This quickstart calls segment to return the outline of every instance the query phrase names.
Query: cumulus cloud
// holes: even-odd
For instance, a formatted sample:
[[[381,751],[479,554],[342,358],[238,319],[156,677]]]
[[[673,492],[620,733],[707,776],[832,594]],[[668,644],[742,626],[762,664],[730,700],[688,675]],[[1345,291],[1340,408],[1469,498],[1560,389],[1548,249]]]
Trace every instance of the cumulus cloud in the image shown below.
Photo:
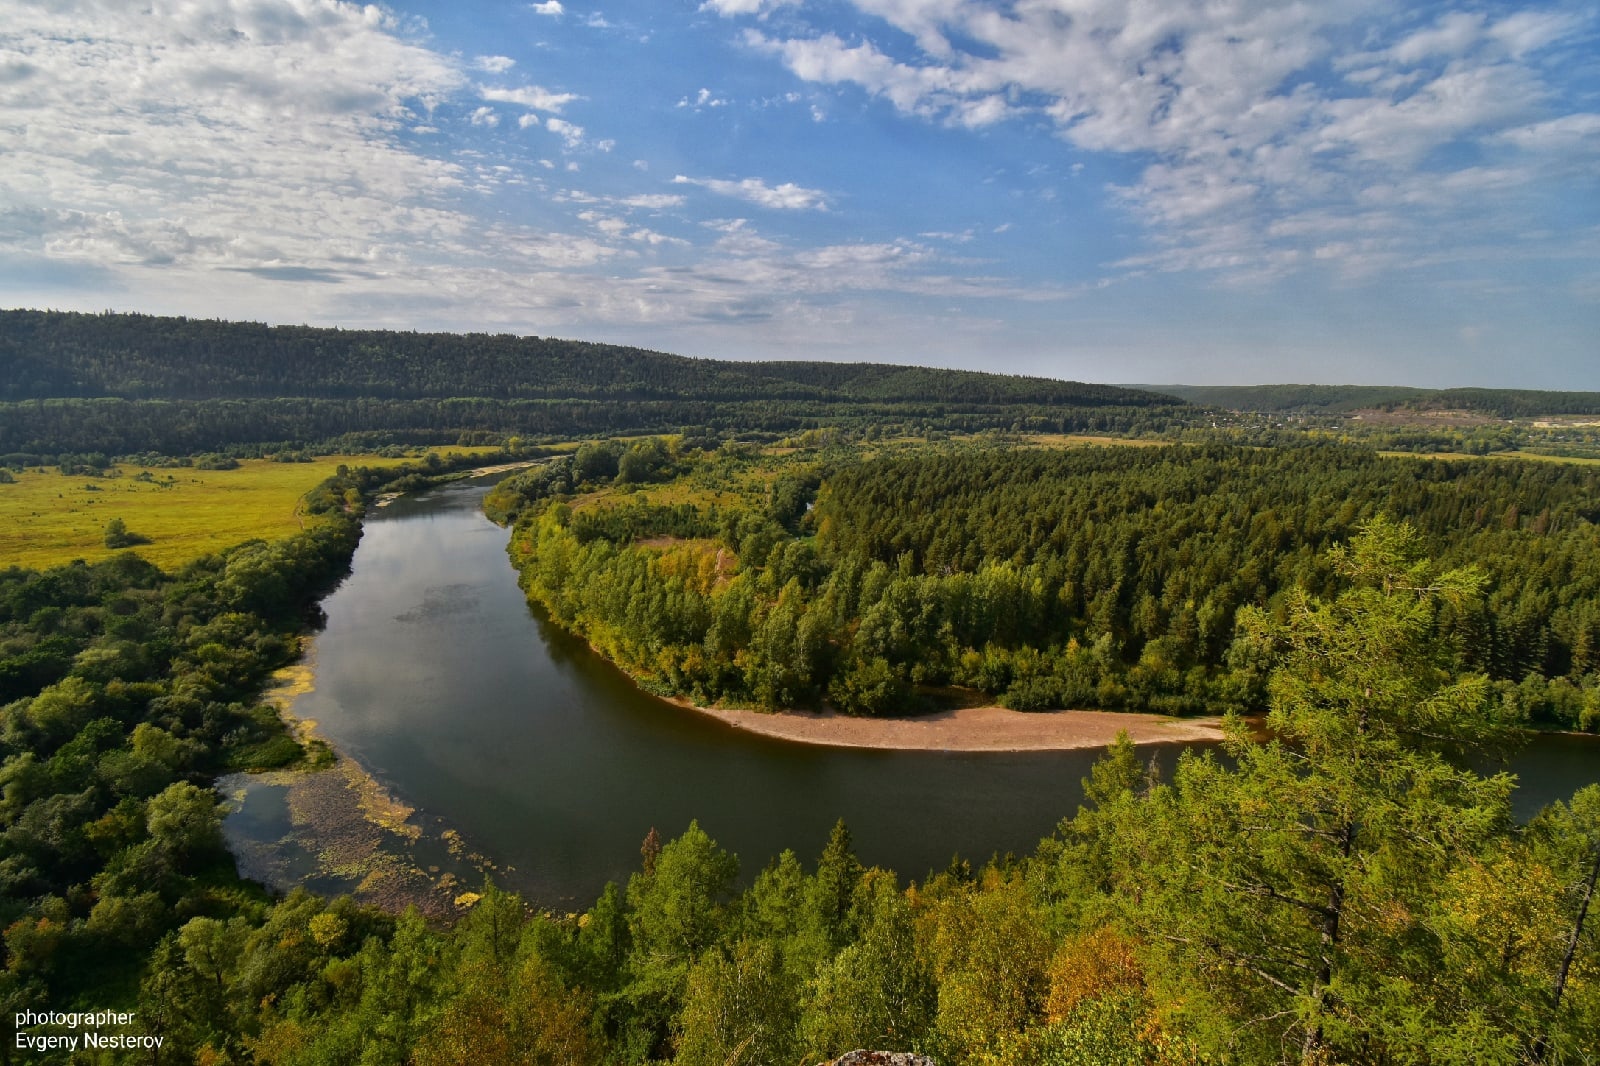
[[[699,179],[677,174],[673,180],[675,184],[686,184],[705,188],[717,194],[745,200],[767,208],[785,210],[826,210],[828,206],[826,195],[820,190],[806,188],[791,182],[769,187],[762,179],[748,178],[737,181],[713,179]]]
[[[1444,12],[1421,26],[1376,0],[1337,0],[1309,5],[1240,0],[1115,4],[1002,3],[997,0],[850,0],[868,20],[848,39],[831,22],[808,34],[746,27],[743,41],[810,83],[857,88],[910,115],[953,126],[985,127],[1017,119],[1048,122],[1060,138],[1082,151],[1118,153],[1143,166],[1137,180],[1111,191],[1115,199],[1148,223],[1153,251],[1124,264],[1133,269],[1196,269],[1267,278],[1319,259],[1359,265],[1416,263],[1437,254],[1450,220],[1485,213],[1509,232],[1523,225],[1495,195],[1539,179],[1541,171],[1505,157],[1520,151],[1581,153],[1591,127],[1585,114],[1560,114],[1561,100],[1541,62],[1541,50],[1575,42],[1593,30],[1593,20],[1568,11]],[[1297,218],[1324,224],[1342,218],[1352,237],[1378,223],[1395,225],[1380,258],[1364,239],[1310,244],[1294,233]],[[703,6],[726,16],[761,14],[770,8],[756,0],[710,0]],[[1397,201],[1428,205],[1426,213],[1395,213]]]
[[[537,85],[509,88],[480,87],[479,94],[483,100],[512,104],[536,110],[550,111],[559,113],[566,105],[580,98],[577,94],[552,92]]]
[[[331,318],[358,322],[496,291],[516,307],[538,302],[521,289],[542,272],[580,270],[630,253],[640,240],[484,222],[466,209],[464,194],[523,180],[511,167],[464,163],[469,156],[434,157],[406,142],[447,104],[484,100],[553,109],[575,98],[530,86],[486,90],[473,84],[468,70],[509,71],[509,62],[443,55],[410,38],[405,27],[377,8],[325,0],[199,0],[152,9],[115,0],[62,0],[49,4],[10,4],[0,39],[0,255],[13,263],[76,265],[100,280],[88,299],[98,308],[115,292],[136,293],[137,308],[302,320],[312,306]],[[488,105],[464,111],[468,123],[492,127],[499,119]],[[582,280],[556,285],[546,276],[547,291],[575,299]],[[316,296],[295,283],[316,282]]]
[[[693,108],[698,109],[710,107],[715,108],[728,106],[729,100],[715,96],[709,89],[701,87],[694,98],[685,97],[681,98],[676,106],[680,108]]]
[[[561,0],[543,0],[543,2],[533,3],[532,8],[537,14],[553,17],[561,16],[565,12]]]
[[[675,194],[640,194],[623,198],[617,202],[628,207],[650,210],[662,210],[682,206],[685,201],[685,197]]]
[[[41,246],[50,255],[165,264],[194,262],[254,266],[270,260],[365,263],[373,247],[416,226],[454,234],[460,223],[429,205],[429,199],[461,185],[458,166],[400,149],[394,137],[413,118],[465,86],[454,64],[397,36],[377,9],[330,3],[187,4],[156,14],[120,2],[83,2],[12,7],[0,44],[41,73],[0,86],[0,125],[7,148],[0,156],[0,202],[44,210],[53,223]]]
[[[545,128],[561,137],[566,147],[572,149],[579,147],[583,144],[585,132],[582,127],[552,116],[545,121]]]
[[[769,12],[781,7],[798,4],[801,0],[704,0],[698,10],[714,12],[725,17],[740,15],[765,15]]]
[[[502,74],[514,67],[516,61],[509,57],[498,55],[492,56],[481,56],[476,59],[473,64],[477,69],[494,74]]]
[[[1600,113],[1578,113],[1551,120],[1504,130],[1499,134],[1502,139],[1532,151],[1583,151],[1589,154],[1600,154]]]

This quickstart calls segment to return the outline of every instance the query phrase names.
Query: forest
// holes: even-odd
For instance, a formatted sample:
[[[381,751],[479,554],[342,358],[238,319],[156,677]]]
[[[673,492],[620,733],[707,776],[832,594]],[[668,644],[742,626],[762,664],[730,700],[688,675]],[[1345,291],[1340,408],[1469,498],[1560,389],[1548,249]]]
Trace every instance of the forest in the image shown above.
[[[1337,385],[1287,385],[1209,386],[1152,386],[1156,390],[1198,404],[1244,411],[1342,414],[1368,409],[1417,412],[1442,411],[1470,412],[1505,419],[1543,415],[1591,415],[1600,413],[1600,393],[1538,390],[1471,388],[1431,389],[1397,386]]]
[[[1080,407],[1172,405],[1174,398],[1148,392],[1044,378],[870,363],[716,361],[588,342],[505,335],[340,330],[135,315],[99,315],[15,310],[0,312],[0,365],[7,369],[0,386],[7,401],[69,397],[182,400],[296,397],[382,399],[466,397],[552,399],[767,401],[940,402],[959,396],[981,405],[1025,404]]]
[[[1327,594],[1336,582],[1328,550],[1384,516],[1412,524],[1430,555],[1449,565],[1476,564],[1489,576],[1484,595],[1467,604],[1441,604],[1435,624],[1459,671],[1484,674],[1536,724],[1600,729],[1600,468],[1551,463],[1382,457],[1366,448],[1326,444],[1260,449],[1227,445],[1050,449],[973,445],[889,448],[868,457],[842,447],[772,456],[731,449],[679,452],[658,440],[610,449],[594,446],[504,482],[487,501],[492,514],[517,523],[510,547],[529,597],[654,691],[699,702],[771,708],[827,704],[851,714],[910,712],[953,685],[1021,710],[1085,707],[1178,713],[1264,710],[1270,666],[1250,639],[1260,625],[1281,620],[1296,590]]]
[[[534,337],[337,330],[147,316],[0,310],[0,454],[80,452],[184,454],[250,443],[432,444],[470,434],[535,437],[598,436],[638,431],[675,432],[692,425],[719,431],[797,431],[825,422],[967,431],[1018,426],[1055,432],[1163,430],[1188,416],[1183,401],[1145,391],[1048,379],[909,366],[807,362],[750,363],[695,359],[626,347]]]

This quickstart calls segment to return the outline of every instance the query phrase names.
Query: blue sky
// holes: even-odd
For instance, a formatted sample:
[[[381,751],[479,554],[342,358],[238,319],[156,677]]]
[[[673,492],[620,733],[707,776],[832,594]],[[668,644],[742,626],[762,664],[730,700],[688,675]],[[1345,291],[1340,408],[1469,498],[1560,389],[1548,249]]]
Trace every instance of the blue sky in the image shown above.
[[[0,305],[140,311],[326,325],[517,332],[605,340],[721,358],[874,359],[1118,382],[1348,382],[1600,389],[1600,16],[1593,4],[1399,4],[1360,0],[559,0],[362,5],[313,0],[0,0]]]

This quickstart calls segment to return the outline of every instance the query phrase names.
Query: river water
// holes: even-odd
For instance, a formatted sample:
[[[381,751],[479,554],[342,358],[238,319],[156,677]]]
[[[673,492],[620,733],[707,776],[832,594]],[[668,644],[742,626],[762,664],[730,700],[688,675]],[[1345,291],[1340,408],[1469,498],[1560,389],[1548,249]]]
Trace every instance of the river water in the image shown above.
[[[328,624],[315,640],[315,689],[294,701],[294,715],[315,720],[322,735],[363,767],[434,834],[447,829],[501,870],[496,877],[547,907],[586,907],[608,880],[622,880],[639,865],[640,843],[653,826],[668,840],[694,820],[738,856],[748,877],[787,847],[813,861],[838,817],[846,819],[861,859],[919,879],[959,855],[978,863],[997,852],[1027,852],[1079,803],[1080,784],[1098,752],[996,753],[887,752],[807,746],[753,735],[649,697],[589,649],[530,611],[505,553],[508,534],[480,514],[483,483],[461,482],[401,499],[368,516],[350,576],[323,602]],[[1600,746],[1591,738],[1543,737],[1512,763],[1525,782],[1518,804],[1523,814],[1600,777]],[[286,826],[281,793],[245,783],[226,827],[235,847],[271,845]],[[324,891],[348,887],[335,877],[296,874]],[[1176,751],[1144,748],[1170,766]]]

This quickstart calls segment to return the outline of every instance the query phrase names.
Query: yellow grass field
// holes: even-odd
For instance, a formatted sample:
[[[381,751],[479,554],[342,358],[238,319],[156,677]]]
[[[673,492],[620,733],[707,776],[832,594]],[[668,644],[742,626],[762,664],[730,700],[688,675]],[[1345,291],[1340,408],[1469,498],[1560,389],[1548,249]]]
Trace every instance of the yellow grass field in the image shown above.
[[[121,517],[128,531],[150,540],[132,549],[166,570],[253,538],[277,539],[301,530],[300,499],[344,464],[378,467],[404,462],[370,455],[333,455],[301,464],[246,459],[235,470],[201,470],[189,468],[152,468],[142,480],[143,467],[122,465],[114,477],[64,476],[54,471],[15,473],[15,483],[0,484],[0,567],[46,568],[80,559],[93,562],[116,553],[104,544],[107,522]],[[474,448],[452,448],[454,452],[473,452]]]
[[[1600,458],[1552,456],[1517,450],[1480,455],[1454,452],[1419,453],[1399,451],[1381,451],[1377,454],[1387,457],[1440,459],[1445,460],[1478,459],[1521,459],[1540,462],[1592,465],[1600,464]]]

